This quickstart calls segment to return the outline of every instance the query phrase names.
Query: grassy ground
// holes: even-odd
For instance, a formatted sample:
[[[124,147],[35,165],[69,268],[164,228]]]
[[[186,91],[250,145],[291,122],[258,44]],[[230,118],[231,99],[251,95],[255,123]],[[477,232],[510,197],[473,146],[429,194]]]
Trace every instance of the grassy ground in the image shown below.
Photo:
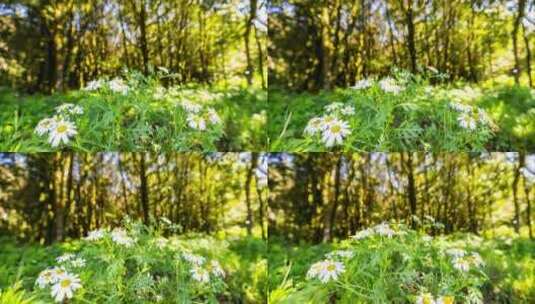
[[[114,91],[105,84],[97,90],[82,90],[50,95],[22,95],[7,89],[0,89],[0,150],[15,152],[37,152],[69,149],[80,151],[187,151],[195,150],[210,151],[261,151],[266,143],[265,129],[267,102],[267,92],[257,89],[206,87],[192,85],[164,89],[154,80],[129,78],[124,80],[124,84],[128,89],[124,93]],[[55,146],[50,143],[50,133],[36,134],[36,128],[41,120],[51,118],[70,122],[76,131],[75,135],[69,137],[68,141]],[[70,113],[68,108],[62,112],[60,106],[70,104],[74,107],[78,106],[82,113]]]
[[[269,91],[268,134],[271,151],[326,151],[335,150],[358,151],[486,151],[502,151],[535,150],[535,94],[528,88],[505,84],[481,85],[472,87],[461,84],[449,86],[428,86],[425,81],[397,79],[395,83],[401,90],[397,93],[383,90],[379,82],[374,82],[370,87],[358,89],[352,88],[324,91],[317,94],[303,93],[292,93],[274,89]],[[305,134],[305,130],[313,118],[322,118],[333,116],[338,120],[347,123],[348,131],[342,142],[330,147],[326,145],[321,132]],[[348,106],[349,115],[341,113]],[[332,109],[336,104],[340,103],[338,109]],[[469,127],[463,126],[461,122],[468,123]],[[462,109],[456,109],[457,105],[461,105]],[[351,107],[355,113],[351,114]]]
[[[429,240],[423,232],[407,231],[406,235],[396,235],[391,238],[376,235],[363,239],[316,245],[306,244],[294,245],[286,243],[280,239],[269,239],[269,303],[414,303],[423,295],[430,295],[437,301],[448,296],[454,299],[456,303],[532,303],[535,299],[535,242],[524,238],[482,238],[469,234],[461,233],[445,237],[435,237]],[[345,269],[337,279],[324,283],[316,278],[306,277],[313,264],[326,259],[326,255],[336,250],[350,250],[354,255],[349,258],[331,258],[342,262]],[[448,253],[450,248],[458,248],[466,251],[466,257],[475,252],[479,254],[483,262],[480,267],[469,263],[469,271],[463,271],[454,267],[455,259]]]
[[[117,244],[109,235],[97,241],[77,240],[65,242],[51,246],[21,244],[7,238],[1,238],[2,248],[0,252],[0,303],[7,304],[36,303],[54,303],[50,286],[40,288],[36,282],[43,270],[56,266],[62,266],[80,278],[82,287],[74,292],[74,298],[67,303],[239,303],[265,303],[266,277],[265,242],[259,239],[243,237],[228,239],[196,234],[166,237],[164,244],[157,232],[139,228],[127,229],[129,236],[135,238],[136,244],[130,247]],[[225,273],[222,277],[209,272],[209,282],[200,282],[195,279],[192,272],[196,265],[184,258],[186,253],[202,257],[205,261],[200,268],[211,269],[211,261],[218,261]],[[76,268],[69,262],[60,263],[56,259],[66,253],[72,253],[86,261],[85,266]]]

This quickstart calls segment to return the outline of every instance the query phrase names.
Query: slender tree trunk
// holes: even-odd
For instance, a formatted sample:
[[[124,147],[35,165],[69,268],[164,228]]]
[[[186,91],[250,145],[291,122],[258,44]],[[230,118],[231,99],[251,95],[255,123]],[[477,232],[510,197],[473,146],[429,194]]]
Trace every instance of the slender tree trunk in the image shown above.
[[[520,59],[518,43],[518,32],[525,12],[526,0],[518,0],[518,8],[513,24],[512,37],[513,45],[514,61],[515,59],[514,65],[514,69],[513,73],[515,82],[518,86],[521,72],[520,63]]]
[[[251,153],[251,158],[250,165],[247,172],[246,177],[245,190],[246,198],[247,218],[246,222],[247,234],[252,236],[253,218],[253,213],[251,199],[251,183],[255,168],[256,168],[257,164],[258,157],[258,153],[255,152]]]
[[[257,0],[250,0],[250,7],[249,14],[246,20],[245,30],[244,37],[245,48],[247,67],[246,73],[246,77],[248,85],[252,85],[253,78],[254,74],[254,66],[252,62],[252,56],[251,52],[250,43],[251,30],[253,26],[254,19],[256,18],[257,8]]]
[[[148,188],[146,168],[146,162],[144,153],[140,153],[139,162],[139,167],[140,189],[140,201],[142,209],[143,215],[143,220],[146,225],[150,224],[149,223],[149,218],[150,212],[149,207]]]
[[[522,24],[524,37],[524,41],[526,50],[526,66],[529,83],[529,87],[533,87],[532,73],[531,64],[531,52],[528,34],[526,32],[526,28],[523,22]]]

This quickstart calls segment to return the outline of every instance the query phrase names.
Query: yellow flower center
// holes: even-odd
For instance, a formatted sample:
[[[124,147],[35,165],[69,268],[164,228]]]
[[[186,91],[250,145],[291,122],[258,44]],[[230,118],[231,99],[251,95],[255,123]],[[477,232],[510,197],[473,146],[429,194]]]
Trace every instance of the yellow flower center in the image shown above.
[[[334,272],[336,270],[336,266],[334,264],[330,264],[326,267],[327,271],[332,272]]]
[[[446,304],[453,304],[454,302],[454,298],[451,296],[447,296],[443,297],[443,303]]]
[[[71,281],[68,279],[63,279],[60,283],[61,287],[63,288],[67,288],[71,285]]]
[[[334,125],[332,126],[331,127],[331,132],[334,133],[340,133],[342,129],[340,125]]]
[[[424,295],[423,302],[425,304],[431,304],[432,302],[432,300],[430,296],[426,295],[425,297]]]
[[[66,125],[60,125],[56,128],[56,132],[59,133],[63,133],[67,132],[68,128]]]

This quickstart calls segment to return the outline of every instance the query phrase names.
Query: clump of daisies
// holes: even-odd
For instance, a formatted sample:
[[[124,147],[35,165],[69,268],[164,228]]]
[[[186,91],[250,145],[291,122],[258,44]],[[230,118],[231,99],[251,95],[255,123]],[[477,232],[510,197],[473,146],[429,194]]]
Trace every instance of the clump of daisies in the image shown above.
[[[401,236],[406,234],[406,231],[399,229],[395,230],[387,223],[382,223],[373,227],[367,228],[357,232],[352,238],[352,239],[356,240],[360,240],[371,237],[376,236],[380,236],[390,238],[394,236]]]
[[[179,257],[186,261],[191,267],[189,272],[192,279],[200,283],[209,283],[213,279],[220,279],[225,277],[225,272],[218,261],[213,259],[209,260],[202,256],[194,254],[190,252],[183,252]]]
[[[67,145],[77,133],[77,129],[74,121],[78,115],[81,115],[85,112],[81,106],[69,103],[65,103],[55,108],[55,115],[49,118],[42,119],[37,125],[34,132],[40,136],[48,135],[48,142],[53,147],[57,147],[62,144]]]
[[[110,91],[124,95],[127,95],[129,91],[129,87],[122,78],[116,77],[111,80],[107,81],[101,79],[95,80],[90,81],[83,90],[88,91],[97,91],[104,88],[108,88]]]
[[[458,114],[457,120],[460,127],[469,130],[476,130],[479,126],[486,127],[490,127],[494,130],[496,127],[492,120],[489,116],[483,109],[473,106],[464,104],[457,102],[450,102],[449,107],[457,112]]]
[[[74,297],[76,291],[82,287],[81,281],[78,275],[72,272],[77,268],[81,268],[85,266],[85,259],[76,255],[71,253],[68,253],[56,258],[56,262],[60,265],[43,270],[38,276],[35,283],[40,289],[50,288],[50,295],[56,302],[61,303],[68,299],[70,299]]]
[[[480,255],[476,252],[468,252],[462,249],[456,248],[451,248],[446,250],[446,254],[451,257],[451,262],[453,267],[458,270],[463,272],[467,272],[473,268],[478,268],[484,266],[485,264],[483,260]]]
[[[397,81],[390,77],[387,77],[379,81],[379,86],[384,92],[389,93],[396,95],[403,91],[404,87],[400,85]]]
[[[329,148],[334,146],[343,144],[345,138],[351,134],[350,124],[345,120],[356,113],[353,105],[346,105],[339,102],[335,102],[325,106],[325,115],[310,119],[304,131],[304,135],[312,137],[318,137],[325,146]]]
[[[221,123],[221,119],[218,114],[213,108],[209,107],[204,107],[196,103],[185,101],[181,103],[182,108],[187,112],[187,123],[190,128],[201,131],[205,131],[211,125],[217,125]]]
[[[422,293],[416,297],[416,299],[415,303],[418,304],[453,304],[455,299],[453,296],[448,296],[448,295],[435,298],[432,294],[428,293]]]
[[[373,84],[374,83],[373,80],[367,79],[363,79],[358,81],[357,81],[354,86],[350,87],[351,89],[360,90],[370,88]]]

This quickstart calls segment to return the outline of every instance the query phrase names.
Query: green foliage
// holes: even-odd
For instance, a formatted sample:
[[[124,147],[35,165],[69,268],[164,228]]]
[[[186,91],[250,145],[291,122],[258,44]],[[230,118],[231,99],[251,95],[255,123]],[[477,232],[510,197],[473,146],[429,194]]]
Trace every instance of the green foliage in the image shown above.
[[[450,296],[455,298],[455,303],[531,303],[535,297],[533,293],[534,285],[533,241],[522,239],[484,239],[471,234],[461,233],[449,236],[438,236],[431,238],[421,231],[406,230],[401,226],[393,226],[394,235],[390,237],[375,233],[359,239],[352,239],[333,244],[309,245],[303,244],[292,247],[280,240],[270,240],[270,257],[269,262],[270,282],[269,303],[327,303],[335,301],[339,303],[414,303],[419,296],[429,294],[436,298]],[[324,259],[339,261],[344,265],[345,269],[336,280],[331,280],[324,283],[317,279],[306,276],[313,264]],[[468,271],[463,271],[455,267],[455,259],[448,250],[453,248],[462,249],[469,258],[472,251],[480,254],[484,264],[478,267],[471,262]],[[352,253],[351,257],[325,257],[333,249],[348,250]]]
[[[398,74],[393,86],[399,93],[387,91],[383,88],[384,84],[372,82],[371,87],[339,89],[332,91],[323,91],[316,95],[308,93],[290,93],[276,90],[270,91],[270,105],[268,131],[271,151],[325,151],[334,150],[357,151],[509,151],[534,148],[535,128],[534,122],[535,99],[529,89],[522,87],[503,87],[496,89],[484,90],[460,85],[460,89],[452,86],[428,86],[421,78]],[[333,117],[340,122],[347,123],[348,133],[341,142],[333,146],[327,145],[324,138],[325,131],[309,135],[304,131],[314,123],[314,118],[322,121]],[[348,114],[341,113],[343,109],[348,109]]]
[[[58,148],[80,151],[108,151],[112,150],[129,151],[169,151],[200,150],[204,151],[258,149],[264,145],[265,101],[267,97],[265,91],[253,89],[227,88],[205,88],[193,85],[167,88],[160,87],[156,78],[145,78],[138,74],[131,74],[124,83],[125,87],[119,86],[113,91],[112,82],[99,81],[92,84],[99,88],[92,90],[83,90],[49,96],[36,95],[20,97],[8,90],[0,90],[0,111],[1,131],[0,150],[29,152],[52,151]],[[39,136],[34,131],[41,120],[56,117],[72,122],[77,132],[67,143],[63,143],[56,147],[52,147],[46,134]],[[84,114],[61,115],[56,107],[66,104],[72,104],[80,107]]]
[[[16,251],[17,245],[5,238],[6,250],[0,251],[0,268],[9,276],[2,276],[0,299],[12,301],[0,303],[27,303],[23,299],[30,299],[34,303],[52,303],[51,290],[49,285],[40,288],[36,280],[41,277],[44,270],[59,266],[80,278],[82,287],[74,291],[74,296],[69,303],[240,303],[265,303],[262,290],[266,277],[265,242],[252,238],[245,238],[226,240],[199,234],[162,237],[163,230],[158,230],[135,223],[126,222],[127,230],[100,231],[104,234],[92,240],[88,239],[68,242],[49,247],[35,246],[22,246]],[[209,282],[198,282],[192,272],[196,265],[209,271]],[[225,273],[224,277],[216,275],[211,261],[218,261]],[[86,264],[78,267],[73,261],[80,257]],[[66,257],[64,262],[55,259],[61,256]],[[129,237],[133,241],[132,245],[127,245]],[[74,254],[73,258],[66,256],[67,253]],[[14,284],[19,279],[21,283]]]

